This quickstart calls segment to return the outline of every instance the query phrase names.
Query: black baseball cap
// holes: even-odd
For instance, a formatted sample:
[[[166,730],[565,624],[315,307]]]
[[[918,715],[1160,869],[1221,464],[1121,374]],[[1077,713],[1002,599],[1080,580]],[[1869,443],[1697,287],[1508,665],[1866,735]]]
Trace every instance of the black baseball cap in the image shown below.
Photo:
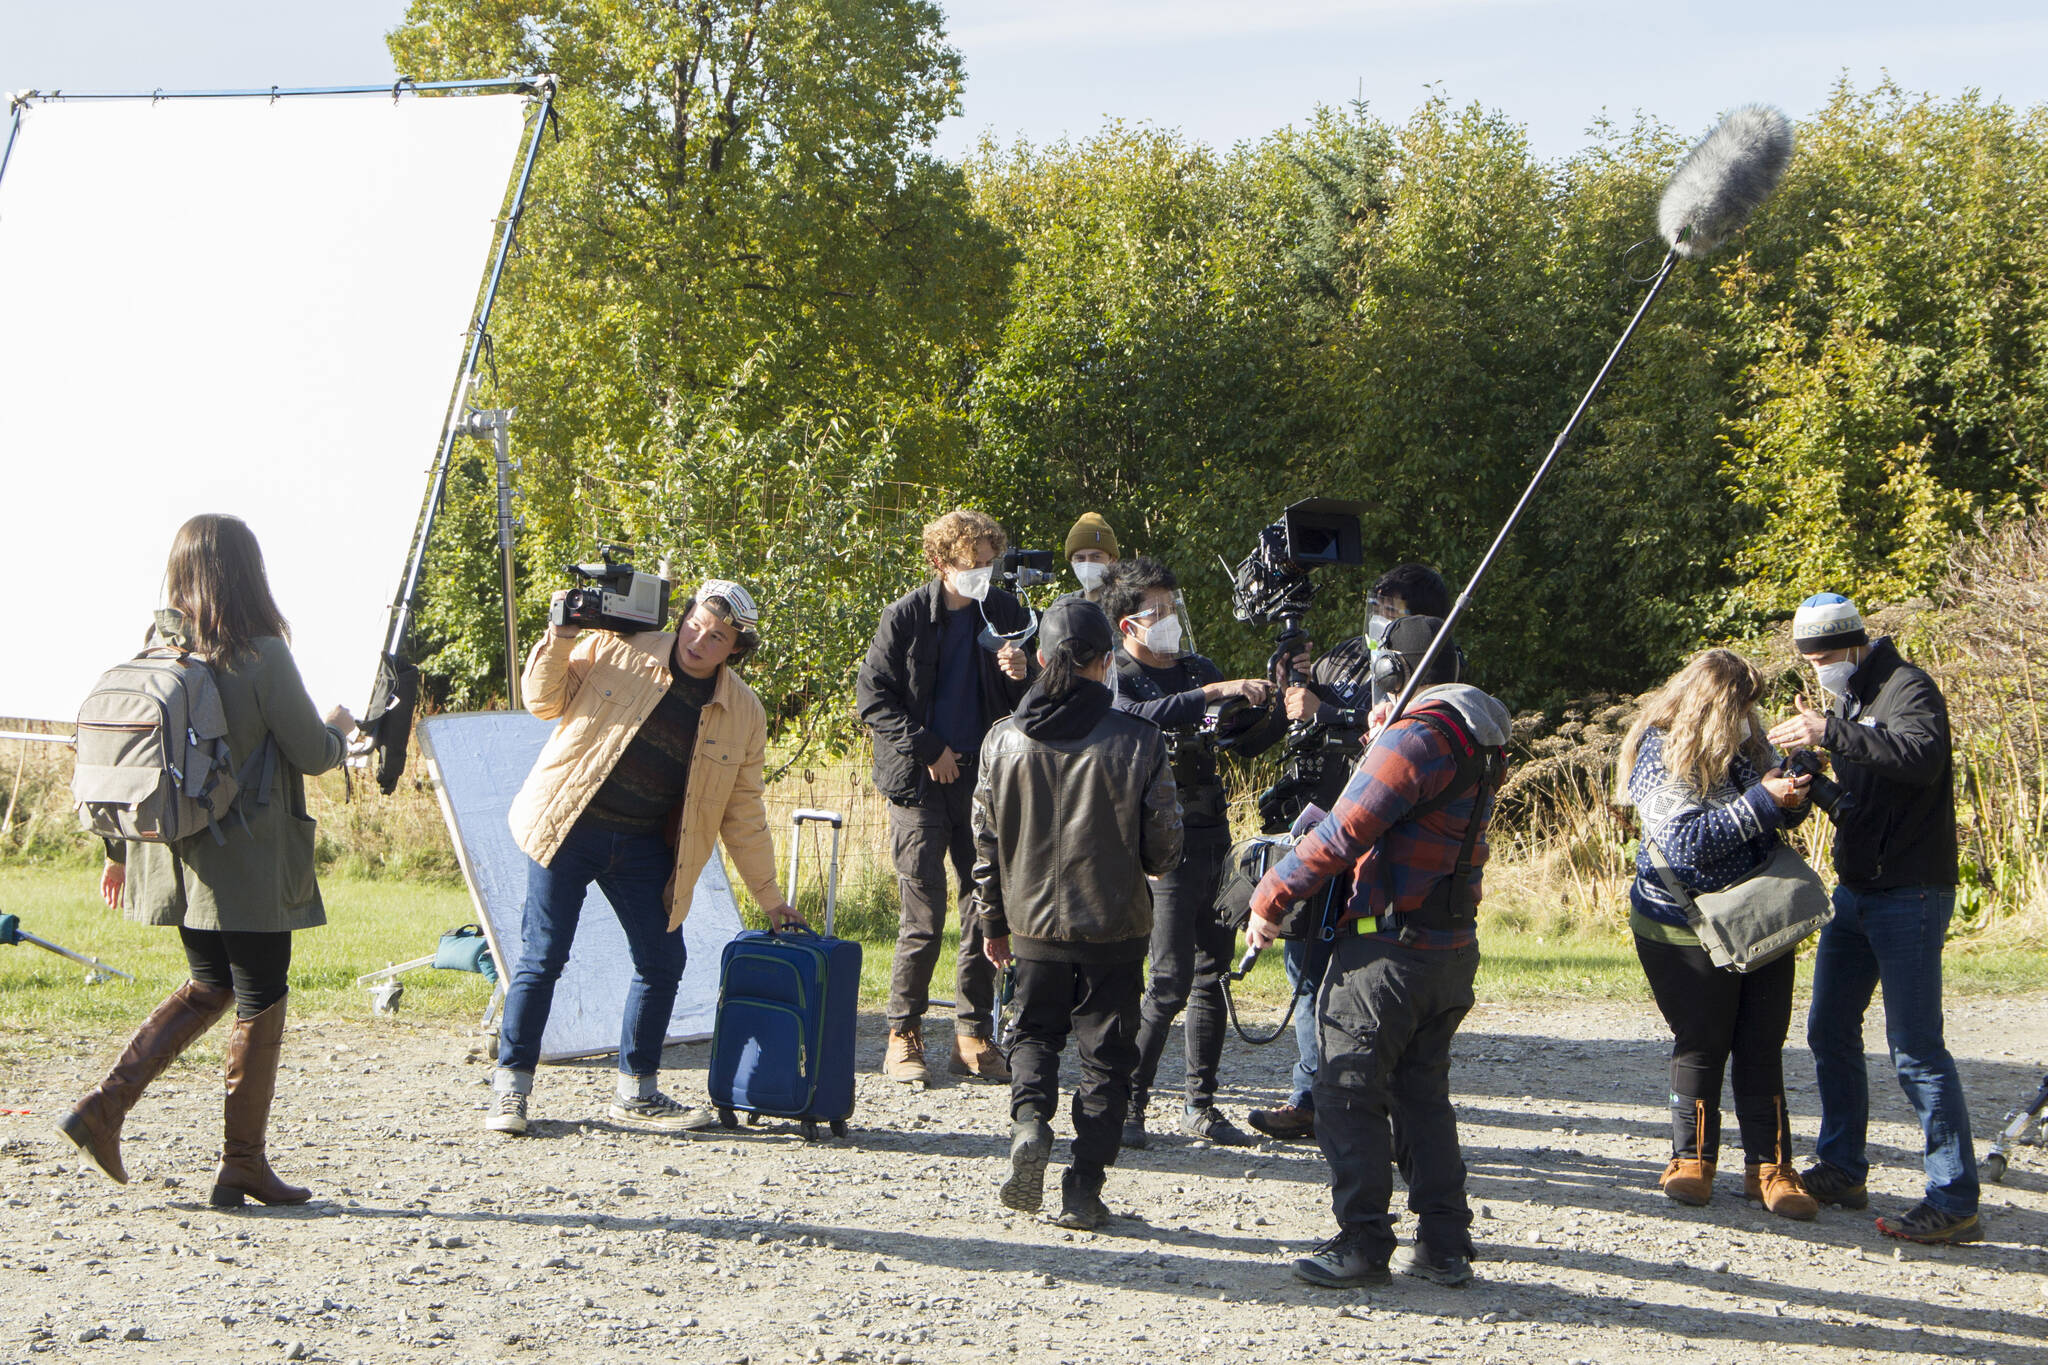
[[[1099,605],[1077,595],[1063,598],[1050,605],[1040,617],[1038,635],[1040,654],[1049,657],[1060,644],[1070,640],[1076,644],[1079,653],[1089,658],[1110,652],[1116,645],[1116,636],[1107,616]]]

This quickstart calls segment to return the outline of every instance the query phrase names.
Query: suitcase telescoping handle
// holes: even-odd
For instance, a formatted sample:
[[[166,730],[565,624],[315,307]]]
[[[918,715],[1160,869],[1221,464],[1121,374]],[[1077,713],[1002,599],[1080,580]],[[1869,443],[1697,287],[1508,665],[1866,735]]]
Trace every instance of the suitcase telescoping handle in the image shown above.
[[[791,905],[795,904],[801,857],[801,837],[805,823],[826,823],[832,828],[832,838],[830,860],[827,875],[824,933],[827,937],[832,935],[835,916],[840,842],[845,818],[841,813],[824,809],[798,808],[792,814],[793,825],[786,897]]]

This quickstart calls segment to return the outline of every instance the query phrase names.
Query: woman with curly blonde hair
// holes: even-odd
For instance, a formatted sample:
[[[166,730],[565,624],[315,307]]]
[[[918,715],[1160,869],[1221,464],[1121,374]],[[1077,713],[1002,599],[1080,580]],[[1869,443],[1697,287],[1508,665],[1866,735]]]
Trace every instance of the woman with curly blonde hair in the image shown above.
[[[1779,1216],[1811,1220],[1818,1210],[1793,1165],[1782,1075],[1782,1051],[1790,1025],[1795,958],[1789,953],[1745,975],[1714,966],[1656,863],[1659,852],[1673,877],[1690,892],[1710,892],[1735,884],[1763,864],[1784,834],[1807,815],[1806,779],[1786,776],[1765,739],[1757,710],[1764,682],[1756,666],[1730,650],[1713,648],[1697,655],[1648,699],[1621,747],[1615,783],[1639,813],[1641,834],[1629,916],[1638,954],[1655,999],[1674,1035],[1669,1074],[1673,1153],[1659,1185],[1675,1202],[1703,1206],[1710,1198],[1718,1159],[1722,1078],[1729,1069],[1746,1168],[1745,1193]]]

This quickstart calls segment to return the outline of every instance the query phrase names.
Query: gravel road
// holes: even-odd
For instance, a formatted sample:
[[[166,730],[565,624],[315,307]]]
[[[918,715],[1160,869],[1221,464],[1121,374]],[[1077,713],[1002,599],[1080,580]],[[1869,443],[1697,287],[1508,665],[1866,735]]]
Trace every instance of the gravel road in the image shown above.
[[[102,1072],[120,1038],[59,1040],[4,1081],[0,1103],[34,1112],[0,1116],[0,1360],[315,1361],[1043,1362],[1508,1361],[1520,1362],[1987,1361],[2048,1364],[2048,1152],[2020,1148],[2004,1185],[1986,1187],[1987,1243],[1958,1250],[1902,1246],[1876,1234],[1869,1215],[1827,1210],[1811,1225],[1774,1219],[1740,1198],[1739,1163],[1704,1210],[1680,1209],[1653,1189],[1666,1152],[1663,1029],[1648,1009],[1566,1004],[1478,1008],[1459,1039],[1453,1076],[1478,1218],[1478,1279],[1458,1290],[1401,1278],[1381,1289],[1330,1293],[1294,1283],[1285,1263],[1330,1232],[1325,1169],[1313,1145],[1227,1151],[1168,1137],[1123,1158],[1104,1193],[1118,1219],[1100,1234],[1072,1233],[1002,1210],[994,1194],[1005,1172],[1006,1090],[961,1082],[916,1092],[863,1073],[851,1139],[807,1144],[786,1123],[671,1140],[607,1126],[610,1059],[544,1069],[525,1140],[481,1131],[489,1068],[480,1037],[454,1026],[379,1019],[292,1028],[271,1149],[281,1174],[315,1187],[303,1209],[215,1211],[205,1201],[218,1131],[218,1081],[203,1057],[174,1066],[129,1120],[130,1186],[114,1187],[50,1134],[51,1119]],[[2048,1063],[2048,995],[1961,1002],[1950,1017],[1982,1148],[2008,1108],[2031,1095]],[[1918,1131],[1880,1056],[1874,1059],[1874,1211],[1902,1208],[1918,1195]],[[1231,1111],[1271,1100],[1292,1056],[1233,1042],[1223,1068]],[[1817,1117],[1808,1056],[1788,1056],[1797,1136],[1810,1145]],[[701,1099],[704,1047],[674,1047],[666,1087],[680,1098]],[[862,1064],[879,1059],[882,1023],[862,1018]]]

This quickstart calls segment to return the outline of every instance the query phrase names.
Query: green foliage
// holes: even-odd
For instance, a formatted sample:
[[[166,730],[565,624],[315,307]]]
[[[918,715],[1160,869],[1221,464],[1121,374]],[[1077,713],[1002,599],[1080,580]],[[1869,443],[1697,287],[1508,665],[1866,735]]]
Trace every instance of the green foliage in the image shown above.
[[[1131,550],[1160,554],[1182,574],[1204,648],[1235,674],[1259,668],[1268,639],[1229,621],[1225,574],[1284,504],[1312,494],[1362,500],[1367,567],[1324,572],[1312,627],[1327,643],[1352,632],[1378,570],[1414,558],[1466,580],[1638,304],[1660,257],[1654,205],[1686,139],[1654,121],[1599,126],[1577,156],[1545,164],[1510,120],[1436,96],[1397,123],[1356,104],[1226,151],[1124,124],[1046,147],[985,145],[957,168],[925,152],[962,79],[934,6],[915,0],[722,0],[654,8],[615,0],[418,0],[391,42],[402,69],[422,77],[547,68],[562,78],[563,131],[545,146],[498,323],[494,404],[516,406],[525,508],[523,616],[534,627],[563,564],[605,538],[674,557],[682,580],[717,571],[754,582],[767,612],[767,645],[752,674],[778,718],[831,745],[849,733],[846,688],[881,604],[914,582],[917,522],[955,503],[991,509],[1021,546],[1055,547],[1081,510],[1103,511]],[[1644,685],[1704,642],[1745,636],[1813,590],[1841,589],[1871,607],[1929,591],[1968,518],[2028,511],[2042,487],[2048,229],[2041,226],[2048,112],[1844,87],[1804,126],[1786,184],[1720,259],[1678,268],[1460,625],[1480,682],[1518,706]],[[468,459],[454,471],[422,623],[456,702],[491,694],[499,674],[489,469]]]
[[[420,79],[545,70],[560,79],[559,126],[547,134],[493,326],[496,376],[479,400],[518,409],[514,435],[525,502],[523,624],[536,629],[565,561],[588,557],[596,539],[633,543],[629,528],[661,527],[635,548],[646,557],[680,548],[683,572],[759,575],[765,563],[697,557],[760,538],[757,529],[698,524],[726,504],[681,494],[711,485],[750,489],[773,508],[841,506],[884,468],[914,482],[942,475],[959,463],[966,433],[954,401],[964,357],[987,345],[1002,307],[1008,248],[971,209],[962,174],[921,151],[958,99],[959,57],[943,43],[937,7],[919,0],[767,0],[652,6],[617,0],[417,0],[389,41],[399,68]],[[424,633],[456,704],[489,696],[503,670],[492,603],[488,472],[466,465],[434,543]],[[698,457],[712,462],[700,471],[672,467]],[[876,563],[872,546],[841,546]],[[819,470],[807,451],[831,447]]]

